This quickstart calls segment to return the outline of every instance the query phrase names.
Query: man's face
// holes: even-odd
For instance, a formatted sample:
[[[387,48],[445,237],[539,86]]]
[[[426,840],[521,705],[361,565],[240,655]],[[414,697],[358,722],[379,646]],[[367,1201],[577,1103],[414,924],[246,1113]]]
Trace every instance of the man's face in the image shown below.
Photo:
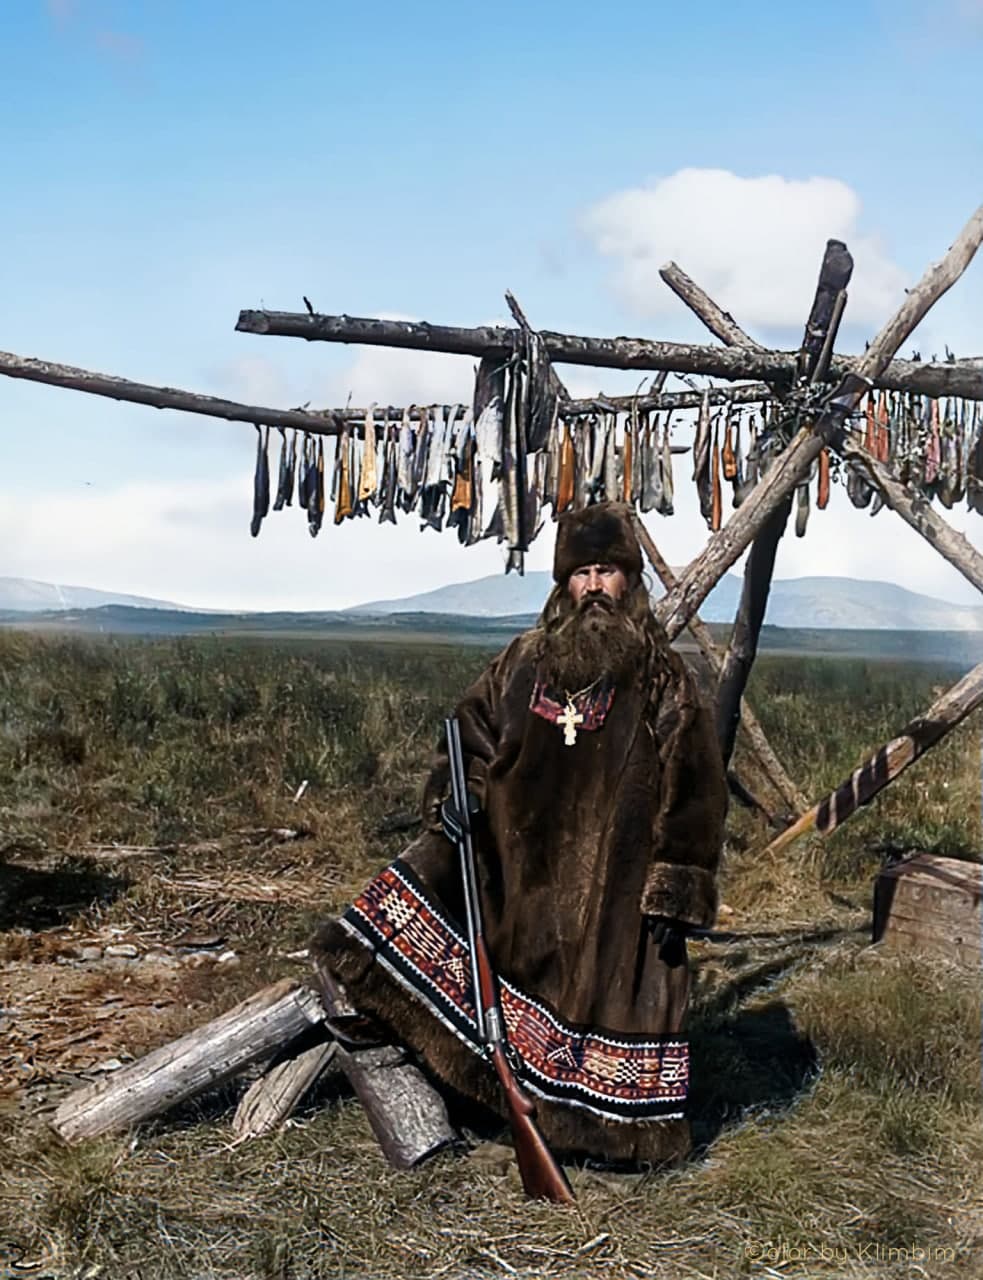
[[[619,601],[627,589],[627,578],[623,570],[616,565],[608,563],[595,563],[580,567],[572,572],[568,580],[568,590],[574,602],[578,606],[585,595],[601,592],[615,601]]]

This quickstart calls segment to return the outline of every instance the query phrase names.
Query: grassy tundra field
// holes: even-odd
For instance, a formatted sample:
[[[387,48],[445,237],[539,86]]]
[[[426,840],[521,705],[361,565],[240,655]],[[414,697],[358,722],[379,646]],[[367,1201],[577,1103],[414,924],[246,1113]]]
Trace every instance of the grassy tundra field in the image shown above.
[[[470,1276],[656,1277],[983,1276],[983,1129],[980,1122],[980,976],[868,946],[873,878],[887,853],[922,850],[980,859],[980,717],[978,712],[833,838],[802,840],[774,861],[758,854],[768,835],[760,820],[734,807],[729,822],[717,935],[691,945],[694,1158],[672,1173],[573,1170],[574,1210],[526,1202],[498,1135],[406,1175],[388,1169],[345,1082],[331,1076],[279,1134],[233,1147],[229,1127],[241,1080],[132,1133],[65,1148],[45,1122],[67,1090],[182,1034],[281,976],[304,977],[303,950],[320,915],[338,910],[407,840],[440,720],[489,655],[477,648],[213,639],[118,641],[0,634],[0,1276],[249,1278]],[[762,657],[748,693],[770,739],[803,791],[818,798],[958,676],[956,671],[904,663]]]

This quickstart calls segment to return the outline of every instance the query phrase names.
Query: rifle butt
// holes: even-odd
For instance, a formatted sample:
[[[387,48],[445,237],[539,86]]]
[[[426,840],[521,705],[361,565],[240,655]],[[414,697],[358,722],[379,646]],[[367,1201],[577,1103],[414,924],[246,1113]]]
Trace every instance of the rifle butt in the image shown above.
[[[531,1116],[525,1113],[509,1117],[518,1167],[524,1190],[529,1198],[546,1200],[559,1204],[573,1204],[576,1200],[565,1173],[556,1160]]]

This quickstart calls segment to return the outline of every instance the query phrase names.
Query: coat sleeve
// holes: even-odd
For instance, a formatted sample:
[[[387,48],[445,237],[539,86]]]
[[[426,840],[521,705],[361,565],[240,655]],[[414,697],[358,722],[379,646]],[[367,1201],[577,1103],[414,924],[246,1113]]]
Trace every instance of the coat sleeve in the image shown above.
[[[466,691],[454,712],[459,722],[467,786],[485,807],[487,771],[497,751],[499,740],[499,712],[502,694],[521,637],[518,637],[495,659]],[[439,741],[423,796],[423,817],[426,828],[433,831],[441,831],[440,807],[450,793],[450,774],[446,735],[441,725]]]
[[[696,928],[708,928],[714,921],[717,905],[717,873],[721,854],[728,797],[726,777],[713,717],[697,693],[680,660],[674,679],[659,699],[654,721],[661,767],[660,796],[655,820],[652,858],[639,906],[643,913],[678,919]]]

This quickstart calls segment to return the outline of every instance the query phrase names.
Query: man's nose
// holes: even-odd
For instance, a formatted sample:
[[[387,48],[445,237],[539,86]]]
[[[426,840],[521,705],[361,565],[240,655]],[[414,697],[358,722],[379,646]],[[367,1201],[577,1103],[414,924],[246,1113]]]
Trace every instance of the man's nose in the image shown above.
[[[603,590],[603,583],[601,575],[597,569],[590,568],[587,589],[592,592]]]

